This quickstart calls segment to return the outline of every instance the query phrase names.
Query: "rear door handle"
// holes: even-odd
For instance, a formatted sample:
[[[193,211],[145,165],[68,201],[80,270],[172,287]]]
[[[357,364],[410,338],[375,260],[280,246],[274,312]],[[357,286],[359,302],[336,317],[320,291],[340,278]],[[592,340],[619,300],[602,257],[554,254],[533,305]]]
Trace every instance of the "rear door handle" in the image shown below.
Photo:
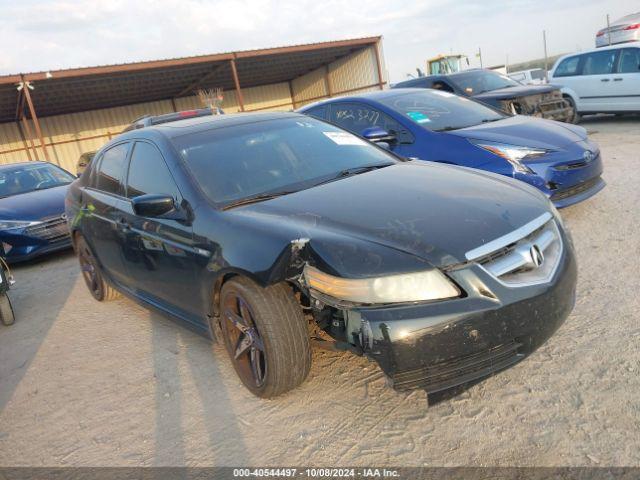
[[[624,79],[622,78],[614,78],[614,81],[621,81]]]
[[[604,79],[601,79],[602,82],[608,82],[611,80],[607,78]]]

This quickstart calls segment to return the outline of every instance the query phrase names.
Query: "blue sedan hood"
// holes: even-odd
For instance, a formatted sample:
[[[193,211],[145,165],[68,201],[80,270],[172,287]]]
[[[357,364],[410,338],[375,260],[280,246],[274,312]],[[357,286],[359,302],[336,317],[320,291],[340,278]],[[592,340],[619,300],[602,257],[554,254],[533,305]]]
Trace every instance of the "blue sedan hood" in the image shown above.
[[[0,219],[5,220],[40,220],[45,218],[64,214],[64,201],[68,187],[68,185],[62,185],[57,187],[33,191],[4,198],[0,198]]]
[[[449,134],[474,139],[491,141],[500,143],[542,148],[563,149],[587,138],[586,129],[553,121],[525,116],[513,116],[505,119],[447,132]]]

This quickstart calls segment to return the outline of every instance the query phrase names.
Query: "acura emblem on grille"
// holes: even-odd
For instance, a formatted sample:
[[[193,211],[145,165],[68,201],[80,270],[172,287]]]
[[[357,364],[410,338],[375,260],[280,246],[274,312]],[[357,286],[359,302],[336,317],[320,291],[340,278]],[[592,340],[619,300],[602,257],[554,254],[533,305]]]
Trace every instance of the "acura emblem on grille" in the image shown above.
[[[540,248],[535,244],[533,244],[530,248],[529,252],[530,254],[533,265],[537,268],[538,267],[544,262],[544,256]]]
[[[61,219],[63,220],[67,220],[67,216],[66,213],[64,213],[61,215]]]

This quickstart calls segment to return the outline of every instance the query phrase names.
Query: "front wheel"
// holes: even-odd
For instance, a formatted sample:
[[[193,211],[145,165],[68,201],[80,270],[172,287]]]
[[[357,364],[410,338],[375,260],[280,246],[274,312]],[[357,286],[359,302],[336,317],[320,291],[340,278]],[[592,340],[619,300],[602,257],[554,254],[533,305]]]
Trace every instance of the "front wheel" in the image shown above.
[[[245,386],[255,395],[262,398],[274,397],[293,389],[304,381],[308,374],[311,362],[311,351],[307,325],[301,308],[288,285],[279,284],[263,288],[246,278],[238,277],[224,283],[220,296],[221,328],[225,346],[236,372]]]
[[[12,305],[8,296],[5,292],[4,294],[0,294],[0,321],[5,325],[11,325],[14,323],[15,319],[13,310]]]

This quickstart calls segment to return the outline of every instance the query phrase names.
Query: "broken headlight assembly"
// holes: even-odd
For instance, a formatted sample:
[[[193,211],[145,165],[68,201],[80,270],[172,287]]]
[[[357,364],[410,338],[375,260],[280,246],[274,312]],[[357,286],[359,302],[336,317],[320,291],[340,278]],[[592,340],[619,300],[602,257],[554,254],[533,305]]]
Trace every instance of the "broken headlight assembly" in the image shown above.
[[[459,297],[461,292],[443,273],[436,269],[410,273],[368,278],[351,279],[333,276],[307,265],[304,270],[304,279],[307,286],[311,289],[335,299],[362,304],[381,304],[415,302],[440,300]]]
[[[537,158],[545,155],[551,151],[547,149],[527,147],[507,144],[470,139],[469,141],[476,146],[488,151],[503,158],[509,162],[517,172],[524,173],[533,173],[533,171],[523,164],[521,160],[528,160]]]

